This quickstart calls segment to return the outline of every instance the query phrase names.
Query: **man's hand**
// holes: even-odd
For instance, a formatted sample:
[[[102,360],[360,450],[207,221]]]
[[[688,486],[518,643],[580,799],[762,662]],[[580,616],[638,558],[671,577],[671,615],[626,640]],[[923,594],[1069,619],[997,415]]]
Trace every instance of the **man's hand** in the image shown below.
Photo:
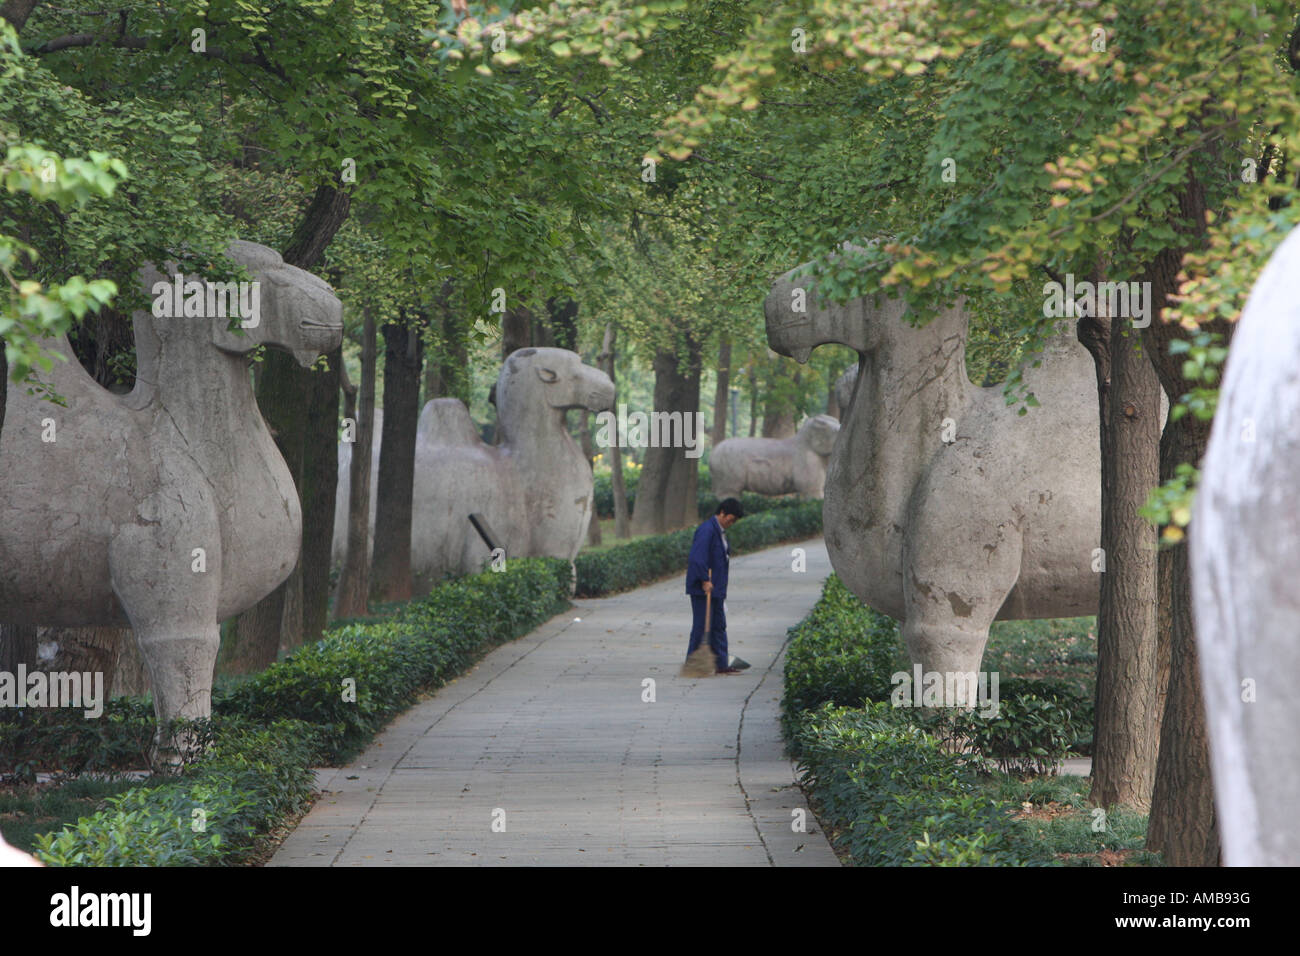
[[[711,580],[707,580],[702,583],[702,589],[706,595],[711,594],[713,587]]]

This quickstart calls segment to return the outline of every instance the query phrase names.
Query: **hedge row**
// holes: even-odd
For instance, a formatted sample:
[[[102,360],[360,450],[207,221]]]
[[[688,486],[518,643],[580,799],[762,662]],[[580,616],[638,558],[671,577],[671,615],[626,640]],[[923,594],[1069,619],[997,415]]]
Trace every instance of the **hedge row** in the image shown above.
[[[948,751],[939,740],[908,720],[905,712],[886,703],[871,703],[859,709],[828,705],[804,715],[797,724],[802,782],[812,792],[820,817],[837,831],[836,841],[857,865],[1024,866],[1057,865],[1051,850],[1033,839],[1029,830],[1011,817],[1017,806],[994,798],[980,788],[977,776],[961,756]]]
[[[596,597],[630,589],[673,574],[684,574],[695,528],[688,528],[635,541],[603,551],[579,555],[575,562],[577,573],[577,596]],[[822,501],[787,500],[784,504],[740,520],[726,533],[733,555],[761,549],[784,541],[806,539],[822,532]]]
[[[1009,818],[1016,806],[993,798],[978,787],[978,775],[991,765],[1010,773],[1042,773],[1062,758],[1081,730],[1068,689],[1048,681],[1000,680],[999,711],[993,718],[975,712],[893,707],[893,673],[909,671],[896,622],[865,606],[832,574],[811,613],[793,629],[786,657],[782,723],[791,753],[798,759],[805,783],[827,821],[841,833],[839,841],[858,865],[1047,865],[1054,862],[1051,852],[1026,839],[1024,827]]]
[[[156,786],[142,786],[106,800],[106,808],[64,830],[36,837],[37,856],[50,866],[196,866],[238,862],[249,854],[259,835],[265,834],[309,805],[314,787],[311,759],[314,728],[297,721],[280,721],[265,727],[245,720],[212,720],[215,738],[203,757],[178,777]]]
[[[40,838],[40,856],[53,865],[184,865],[241,862],[255,849],[257,839],[307,805],[312,789],[312,767],[346,760],[422,691],[439,686],[463,671],[487,649],[525,634],[568,604],[569,564],[552,558],[511,561],[507,572],[489,572],[449,582],[382,621],[346,625],[235,687],[213,695],[214,718],[196,727],[212,739],[202,758],[162,785],[146,785],[109,800],[106,808],[59,833]],[[110,703],[112,714],[130,728],[142,717],[143,701],[118,699]],[[68,712],[43,711],[31,723],[69,721]],[[44,736],[29,726],[18,739],[32,747]],[[25,761],[40,763],[50,755],[28,752]]]

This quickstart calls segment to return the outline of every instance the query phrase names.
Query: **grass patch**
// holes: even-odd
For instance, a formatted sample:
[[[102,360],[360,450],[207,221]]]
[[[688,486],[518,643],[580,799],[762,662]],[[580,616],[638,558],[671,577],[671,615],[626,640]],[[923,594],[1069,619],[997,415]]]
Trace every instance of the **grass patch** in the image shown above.
[[[93,814],[108,798],[141,786],[141,780],[132,778],[118,779],[84,777],[60,783],[12,783],[0,788],[0,832],[12,846],[30,853],[36,849],[36,836],[75,823],[78,819]]]

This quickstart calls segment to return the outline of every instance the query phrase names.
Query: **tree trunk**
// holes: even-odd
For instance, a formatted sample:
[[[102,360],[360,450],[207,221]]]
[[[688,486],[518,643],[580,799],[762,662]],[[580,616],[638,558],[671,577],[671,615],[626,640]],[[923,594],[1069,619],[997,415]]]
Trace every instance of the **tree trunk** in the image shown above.
[[[328,621],[331,560],[338,473],[337,461],[341,370],[343,356],[341,346],[328,356],[328,367],[309,376],[311,390],[307,397],[307,427],[304,437],[302,480],[299,487],[303,510],[302,548],[299,565],[302,573],[302,625],[299,643],[319,640]],[[282,650],[287,653],[298,645],[282,642]],[[285,630],[286,637],[292,635],[292,630]]]
[[[623,539],[630,537],[629,509],[622,463],[621,448],[616,441],[607,450],[610,456],[611,476],[616,538]],[[597,360],[598,365],[616,386],[615,368],[616,348],[616,328],[613,323],[607,323],[601,350]]]
[[[106,696],[112,694],[111,679],[116,670],[120,648],[128,642],[134,643],[133,632],[129,629],[110,627],[85,627],[81,628],[37,628],[37,643],[54,642],[58,648],[54,657],[41,669],[48,671],[103,673]]]
[[[1167,661],[1167,682],[1160,733],[1160,748],[1147,835],[1147,849],[1162,851],[1167,866],[1217,866],[1220,854],[1206,722],[1192,613],[1188,547],[1185,542],[1161,552],[1161,642]],[[1200,464],[1208,444],[1211,422],[1202,422],[1189,414],[1167,426],[1161,445],[1161,479],[1172,477],[1178,463]],[[1181,377],[1181,358],[1168,352],[1171,341],[1188,335],[1180,326],[1167,324],[1157,312],[1144,335],[1145,345],[1166,392],[1175,400],[1189,386]],[[1180,215],[1176,223],[1190,246],[1204,243],[1205,193],[1198,181],[1190,180],[1180,200]],[[1153,301],[1163,306],[1168,293],[1176,291],[1183,248],[1162,251],[1150,271]],[[1218,318],[1201,329],[1222,335],[1222,344],[1228,345],[1237,325]]]
[[[0,434],[2,436],[7,402],[8,370],[6,350],[4,339],[0,336]]]
[[[758,375],[756,365],[751,365],[748,372],[750,395],[750,419],[748,437],[755,437],[758,418]]]
[[[228,673],[254,673],[273,663],[282,644],[291,647],[301,643],[303,578],[301,559],[287,580],[254,607],[239,615],[223,640],[218,665]],[[308,428],[309,396],[315,391],[310,380],[311,371],[301,369],[290,355],[273,348],[266,353],[257,376],[258,405],[288,467],[302,503],[302,481],[304,462],[304,436]],[[350,212],[350,194],[328,183],[318,187],[282,254],[285,262],[311,271]],[[320,518],[303,511],[304,523]],[[331,498],[328,508],[332,515],[333,505]]]
[[[1154,779],[1157,735],[1156,685],[1157,671],[1156,530],[1136,513],[1159,478],[1160,385],[1148,358],[1139,350],[1140,340],[1124,318],[1101,316],[1080,322],[1079,338],[1092,351],[1097,364],[1101,443],[1102,487],[1101,545],[1105,563],[1100,592],[1092,801],[1103,808],[1119,804],[1141,809],[1149,808]],[[1109,361],[1097,361],[1097,348],[1105,348]]]
[[[367,307],[364,311],[359,407],[353,411],[357,423],[350,465],[347,543],[344,562],[339,581],[335,614],[340,618],[364,616],[368,613],[368,603],[370,568],[369,555],[369,507],[371,488],[371,467],[373,442],[376,358],[376,326],[372,310]]]
[[[21,32],[29,16],[39,0],[6,0],[0,7],[0,18],[9,22],[17,33]]]
[[[796,408],[789,396],[792,389],[797,387],[802,377],[802,369],[797,369],[790,377],[783,373],[784,359],[779,359],[777,364],[772,370],[769,382],[769,390],[764,409],[762,436],[768,438],[791,438],[796,432]]]
[[[456,319],[452,303],[453,281],[445,280],[434,303],[434,314],[439,330],[437,352],[426,356],[424,402],[441,397],[457,397],[468,406],[470,402],[470,363],[464,327]]]
[[[37,660],[37,630],[35,626],[0,624],[0,672],[15,673],[20,663],[30,669],[35,667]]]
[[[1159,750],[1147,834],[1147,848],[1162,852],[1167,866],[1218,866],[1220,854],[1208,738],[1192,614],[1190,569],[1187,544],[1183,542],[1160,553],[1162,642],[1168,647],[1168,679],[1159,737]],[[1161,477],[1172,476],[1179,462],[1201,462],[1208,440],[1210,424],[1189,415],[1168,426],[1161,445]]]
[[[698,517],[697,492],[698,458],[687,458],[685,448],[651,447],[646,449],[645,463],[641,473],[631,525],[632,534],[658,534],[696,524]],[[654,410],[694,415],[698,411],[701,369],[700,344],[688,337],[688,359],[683,367],[674,351],[659,350],[654,360],[655,383],[654,392]]]
[[[513,351],[533,346],[533,313],[525,307],[507,308],[502,317],[502,361],[506,360]]]
[[[549,317],[550,343],[556,347],[577,352],[578,339],[577,318],[579,305],[572,299],[551,297],[546,303]]]
[[[715,448],[726,438],[726,430],[730,379],[731,343],[729,338],[724,338],[719,347],[714,406],[714,418],[710,447]]]
[[[132,631],[128,630],[123,632],[123,636],[118,646],[116,665],[110,682],[112,695],[125,695],[140,696],[150,693],[151,686],[147,670]]]
[[[409,600],[412,593],[411,558],[411,535],[415,446],[419,412],[419,396],[423,351],[418,325],[420,317],[412,313],[409,323],[404,320],[384,325],[385,353],[384,409],[377,488],[377,509],[371,581],[371,597],[379,601]]]

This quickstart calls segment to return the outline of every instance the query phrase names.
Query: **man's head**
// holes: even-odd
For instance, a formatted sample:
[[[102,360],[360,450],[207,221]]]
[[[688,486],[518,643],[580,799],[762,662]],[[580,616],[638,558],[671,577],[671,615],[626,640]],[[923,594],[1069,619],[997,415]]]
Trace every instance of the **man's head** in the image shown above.
[[[722,501],[717,508],[716,515],[720,524],[724,530],[728,528],[743,516],[743,509],[740,502],[735,498],[727,498]]]

